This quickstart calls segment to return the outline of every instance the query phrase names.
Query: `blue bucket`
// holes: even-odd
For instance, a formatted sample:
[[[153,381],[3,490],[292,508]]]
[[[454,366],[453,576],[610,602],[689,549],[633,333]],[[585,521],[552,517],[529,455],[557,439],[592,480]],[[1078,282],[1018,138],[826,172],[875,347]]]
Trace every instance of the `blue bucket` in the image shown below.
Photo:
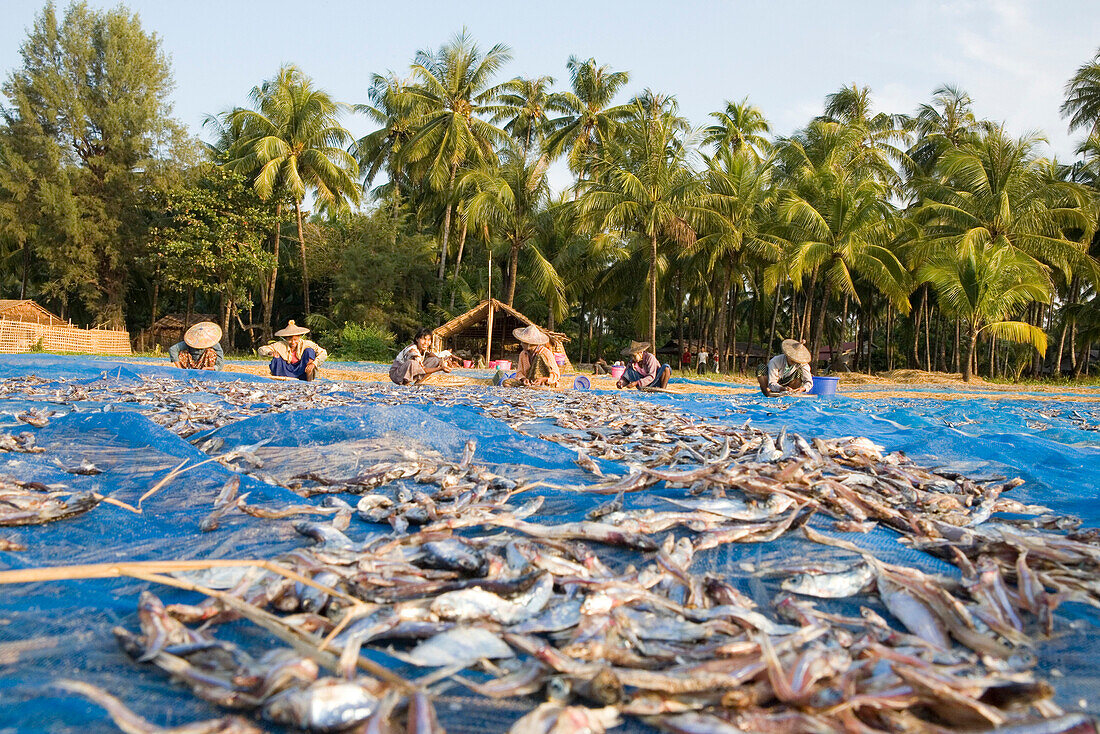
[[[812,388],[810,389],[809,394],[825,397],[835,395],[839,378],[835,377],[821,376],[814,376]]]
[[[589,378],[580,374],[573,380],[573,389],[578,390],[589,390],[591,386]]]

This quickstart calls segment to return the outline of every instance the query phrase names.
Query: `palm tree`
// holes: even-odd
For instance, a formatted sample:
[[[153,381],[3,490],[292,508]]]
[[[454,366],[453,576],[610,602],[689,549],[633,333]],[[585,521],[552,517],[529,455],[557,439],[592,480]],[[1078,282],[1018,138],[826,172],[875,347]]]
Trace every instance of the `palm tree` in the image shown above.
[[[461,190],[471,192],[465,206],[465,216],[468,223],[475,228],[486,227],[495,232],[510,245],[505,287],[506,303],[511,307],[514,302],[520,252],[537,234],[537,215],[545,209],[549,199],[549,188],[546,177],[547,159],[543,157],[535,161],[529,161],[517,150],[505,152],[505,159],[498,169],[475,169],[464,175],[460,183]]]
[[[964,380],[969,381],[973,373],[977,340],[983,330],[995,337],[1032,346],[1042,355],[1046,352],[1047,337],[1043,329],[1023,321],[1007,319],[1029,304],[1049,302],[1050,280],[1047,269],[1032,258],[1005,243],[987,242],[966,247],[957,253],[946,251],[933,256],[918,269],[917,278],[931,284],[943,308],[952,315],[967,321],[969,338]]]
[[[723,273],[721,288],[716,295],[721,304],[730,295],[735,320],[731,332],[736,339],[737,290],[730,294],[734,278],[743,268],[748,255],[759,261],[774,261],[778,256],[780,241],[766,231],[772,220],[774,191],[772,184],[774,156],[760,160],[755,150],[743,145],[735,153],[731,147],[721,147],[706,173],[706,192],[703,203],[710,215],[695,248],[707,254],[706,270],[712,273],[716,271]],[[719,317],[716,359],[724,358],[726,351],[726,308],[721,308]]]
[[[927,180],[917,183],[924,203],[914,216],[925,230],[916,247],[918,259],[942,251],[964,253],[974,247],[1009,247],[1040,263],[1053,267],[1069,276],[1078,268],[1094,274],[1098,264],[1088,255],[1087,246],[1095,229],[1093,207],[1088,190],[1079,184],[1051,179],[1046,161],[1034,155],[1033,149],[1042,138],[1027,136],[1016,139],[1007,136],[1002,129],[994,129],[978,138],[944,154],[938,168],[943,180]],[[1078,233],[1078,241],[1069,240],[1068,232]]]
[[[1070,119],[1069,130],[1086,129],[1090,135],[1100,131],[1100,51],[1091,60],[1080,67],[1066,84],[1065,91],[1066,98],[1060,109],[1062,115]]]
[[[727,101],[724,111],[709,113],[716,122],[703,130],[704,143],[715,147],[717,153],[727,149],[731,154],[746,150],[759,162],[771,149],[771,142],[762,134],[770,132],[770,125],[759,108],[748,103],[747,97],[739,102]]]
[[[904,313],[908,311],[909,275],[890,246],[895,234],[895,213],[889,201],[890,189],[888,185],[867,177],[850,173],[847,167],[837,165],[837,156],[845,157],[846,143],[850,143],[853,135],[862,136],[862,129],[817,121],[810,124],[808,140],[832,139],[838,143],[835,149],[807,148],[797,140],[785,141],[782,152],[790,186],[779,193],[777,212],[780,229],[791,245],[778,269],[772,268],[769,283],[774,286],[780,269],[786,270],[797,291],[807,273],[811,273],[811,297],[815,279],[823,275],[823,293],[812,338],[811,354],[817,355],[830,295],[843,294],[859,304],[860,300],[852,274],[866,278]]]
[[[352,137],[339,123],[339,105],[325,92],[316,88],[311,79],[292,65],[282,67],[276,77],[253,89],[250,96],[256,110],[238,108],[229,114],[229,127],[241,131],[240,141],[231,153],[230,167],[253,177],[253,186],[262,199],[269,199],[276,190],[285,189],[294,201],[303,276],[303,304],[306,315],[310,313],[308,271],[301,205],[308,192],[320,205],[337,208],[349,202],[358,204],[360,198],[356,161],[345,149]]]
[[[904,150],[897,146],[908,141],[908,119],[902,115],[873,112],[871,90],[867,87],[859,87],[853,84],[827,96],[824,113],[820,120],[839,123],[859,132],[859,141],[849,152],[850,158],[848,163],[852,172],[865,171],[877,180],[890,186],[892,192],[898,192],[901,182],[894,164],[907,164],[908,160]]]
[[[521,144],[523,157],[527,158],[531,150],[542,142],[549,119],[547,113],[554,111],[564,111],[559,95],[549,91],[555,80],[549,76],[544,76],[534,79],[526,79],[518,77],[501,85],[502,91],[499,102],[511,108],[504,116],[494,118],[493,122],[497,123],[504,119],[509,120],[503,129]]]
[[[922,104],[913,122],[913,131],[916,141],[907,153],[914,165],[912,172],[930,173],[938,160],[948,150],[958,148],[983,129],[989,129],[988,123],[979,122],[972,111],[973,100],[966,92],[952,85],[945,85],[934,90],[932,102]]]
[[[386,168],[392,192],[394,217],[396,222],[400,206],[401,192],[401,181],[404,175],[403,149],[417,131],[415,125],[422,112],[418,107],[416,98],[409,92],[410,80],[400,79],[391,72],[387,77],[374,73],[368,91],[369,104],[357,104],[352,108],[357,112],[366,114],[373,122],[380,125],[379,129],[355,141],[353,149],[366,186],[370,186],[382,168]]]
[[[631,104],[632,122],[620,128],[620,135],[613,141],[604,141],[603,154],[591,163],[596,175],[581,183],[584,188],[579,204],[581,213],[589,225],[598,230],[609,230],[643,238],[649,246],[648,298],[649,312],[648,336],[651,350],[656,350],[658,244],[663,238],[688,247],[696,241],[695,232],[689,222],[704,219],[708,213],[701,205],[703,200],[703,184],[686,163],[687,152],[682,139],[683,120],[663,105],[646,105],[642,98]]]
[[[481,116],[496,117],[509,113],[511,107],[496,103],[504,90],[499,86],[490,86],[494,77],[511,58],[510,49],[498,43],[483,54],[464,30],[437,51],[423,50],[417,52],[412,69],[419,82],[408,91],[425,111],[416,122],[417,131],[403,149],[407,160],[414,163],[423,162],[427,169],[427,182],[436,190],[442,192],[444,203],[443,232],[438,277],[442,281],[445,272],[453,207],[454,185],[459,168],[465,164],[480,165],[497,161],[496,147],[506,141],[506,134]]]
[[[622,71],[612,71],[609,66],[597,66],[594,57],[584,60],[571,56],[566,65],[570,73],[571,91],[560,94],[558,99],[562,116],[548,121],[546,147],[551,159],[556,159],[565,154],[571,171],[583,178],[588,160],[598,152],[603,142],[612,138],[618,126],[630,116],[629,105],[611,107],[611,103],[619,91],[629,81],[629,73]]]

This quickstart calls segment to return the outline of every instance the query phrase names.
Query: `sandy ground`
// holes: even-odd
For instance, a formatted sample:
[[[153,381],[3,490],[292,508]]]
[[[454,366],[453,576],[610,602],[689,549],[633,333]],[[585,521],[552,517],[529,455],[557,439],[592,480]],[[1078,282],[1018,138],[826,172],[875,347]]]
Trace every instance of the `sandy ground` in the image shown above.
[[[873,375],[851,373],[839,375],[838,394],[859,399],[903,398],[960,399],[979,397],[986,399],[1019,399],[1100,402],[1100,389],[1074,385],[1009,385],[989,382],[976,377],[967,384],[958,373],[933,373],[917,370],[897,370]],[[681,377],[715,384],[700,385],[683,382],[674,376],[669,386],[669,392],[683,394],[740,395],[760,395],[755,379],[698,375],[688,372]],[[341,381],[389,382],[388,373],[343,369],[337,366],[323,365],[322,376],[327,379]],[[490,381],[467,370],[457,369],[449,374],[437,373],[431,377],[430,385],[458,387],[473,385],[489,385]],[[611,390],[615,388],[615,380],[608,376],[594,376],[587,372],[568,372],[563,374],[562,385],[571,386],[576,375],[583,374],[590,380],[592,389]],[[226,364],[226,371],[265,376],[269,374],[266,362]],[[133,360],[132,364],[150,364]]]

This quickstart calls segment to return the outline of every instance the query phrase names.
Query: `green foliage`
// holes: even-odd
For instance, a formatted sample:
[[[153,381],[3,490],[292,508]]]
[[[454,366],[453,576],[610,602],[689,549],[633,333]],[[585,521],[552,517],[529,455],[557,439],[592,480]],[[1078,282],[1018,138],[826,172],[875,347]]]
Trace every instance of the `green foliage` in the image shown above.
[[[137,17],[121,7],[103,12],[75,2],[59,21],[52,5],[46,5],[20,50],[24,65],[12,73],[3,87],[10,104],[5,113],[9,151],[20,157],[26,197],[21,213],[35,212],[34,251],[46,265],[50,277],[41,285],[45,294],[64,298],[76,294],[100,321],[122,328],[130,266],[144,239],[146,223],[142,207],[170,163],[187,155],[190,145],[171,116],[168,96],[172,83],[169,63],[155,34],[144,32]]]
[[[338,359],[353,361],[387,362],[392,360],[396,354],[394,334],[383,327],[372,324],[360,324],[348,322],[334,334],[335,344],[334,350]]]
[[[243,308],[251,306],[251,292],[258,275],[272,267],[272,256],[262,247],[274,222],[272,211],[256,194],[243,177],[224,168],[207,165],[195,170],[190,180],[154,197],[150,245],[144,259],[168,287],[183,291],[192,288],[219,294]]]

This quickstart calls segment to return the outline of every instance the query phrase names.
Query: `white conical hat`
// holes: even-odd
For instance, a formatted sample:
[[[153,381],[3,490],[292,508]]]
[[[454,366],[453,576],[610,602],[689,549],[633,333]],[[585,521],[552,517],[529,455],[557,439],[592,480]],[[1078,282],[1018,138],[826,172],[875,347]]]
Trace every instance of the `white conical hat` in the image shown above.
[[[206,321],[193,324],[186,332],[183,339],[187,346],[197,349],[204,349],[212,347],[220,342],[223,333],[221,327],[215,323]]]
[[[287,327],[275,332],[274,335],[280,337],[298,336],[306,334],[310,332],[310,329],[296,325],[295,320],[289,320]]]

